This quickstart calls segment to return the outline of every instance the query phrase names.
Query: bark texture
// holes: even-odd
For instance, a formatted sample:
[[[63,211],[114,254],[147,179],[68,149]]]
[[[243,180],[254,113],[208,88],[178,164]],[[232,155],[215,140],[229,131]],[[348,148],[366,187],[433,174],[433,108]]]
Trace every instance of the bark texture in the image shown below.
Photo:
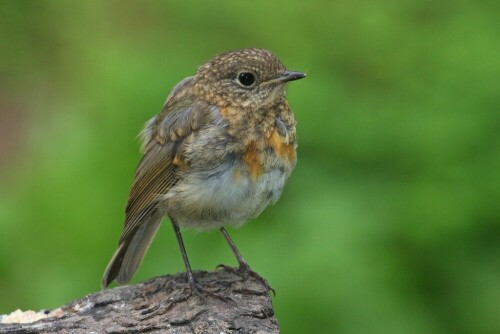
[[[214,272],[196,272],[196,277],[199,283],[208,290],[228,300],[225,301],[205,294],[201,296],[192,293],[187,283],[185,274],[157,277],[140,284],[103,290],[71,302],[55,310],[42,312],[43,319],[29,323],[15,323],[15,318],[5,315],[0,317],[0,333],[158,333],[174,333],[178,334],[189,333],[228,333],[250,334],[279,333],[278,325],[275,318],[269,291],[258,279],[251,277],[244,279],[229,270],[219,270]]]

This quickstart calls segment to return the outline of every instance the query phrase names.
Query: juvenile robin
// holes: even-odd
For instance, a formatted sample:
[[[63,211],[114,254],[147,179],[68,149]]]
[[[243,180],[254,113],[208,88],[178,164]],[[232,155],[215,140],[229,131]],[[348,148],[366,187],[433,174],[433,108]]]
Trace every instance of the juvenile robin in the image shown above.
[[[306,77],[304,73],[288,71],[278,58],[267,50],[251,48],[220,54],[199,68],[195,75],[184,79],[173,88],[160,113],[147,122],[140,136],[142,140],[141,152],[143,156],[137,169],[127,204],[124,228],[116,250],[105,271],[101,286],[106,287],[114,280],[121,284],[127,283],[139,266],[158,229],[163,217],[168,216],[172,224],[186,268],[188,281],[193,291],[207,291],[196,282],[191,269],[179,227],[203,230],[219,229],[231,248],[239,263],[238,272],[242,274],[253,273],[225,230],[224,226],[240,226],[251,218],[258,216],[269,204],[277,202],[285,183],[296,163],[296,122],[287,102],[285,89],[288,82]]]

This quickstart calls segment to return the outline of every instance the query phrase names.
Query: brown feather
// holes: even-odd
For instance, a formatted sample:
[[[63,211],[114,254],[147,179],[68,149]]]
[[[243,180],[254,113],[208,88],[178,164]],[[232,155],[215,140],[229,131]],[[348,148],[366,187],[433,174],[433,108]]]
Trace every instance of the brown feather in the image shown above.
[[[166,194],[171,187],[178,181],[177,166],[173,163],[175,158],[185,162],[179,150],[182,140],[200,128],[207,121],[208,104],[201,102],[190,102],[188,110],[182,108],[186,104],[173,105],[168,101],[161,114],[156,118],[150,138],[145,138],[151,142],[146,144],[147,149],[137,169],[127,205],[124,231],[120,240],[127,239],[141,223],[146,214],[152,212],[157,206],[161,196]],[[178,129],[182,129],[183,136],[178,138],[176,142],[169,141],[169,134],[182,132]],[[158,142],[157,137],[162,134],[166,136],[164,144]],[[160,131],[159,124],[160,122],[164,131]],[[173,94],[172,99],[177,96]],[[198,121],[193,122],[194,118]],[[193,128],[194,123],[197,127]]]

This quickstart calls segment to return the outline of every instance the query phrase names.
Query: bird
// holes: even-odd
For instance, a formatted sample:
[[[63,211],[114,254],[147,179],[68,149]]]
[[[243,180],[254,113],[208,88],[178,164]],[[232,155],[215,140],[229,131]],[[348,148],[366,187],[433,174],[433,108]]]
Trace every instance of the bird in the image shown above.
[[[196,292],[208,291],[196,281],[190,265],[180,228],[193,228],[199,230],[219,229],[229,245],[239,264],[237,271],[245,274],[254,273],[231,239],[225,228],[229,226],[237,227],[256,217],[270,204],[276,203],[297,161],[296,120],[286,99],[286,87],[288,82],[304,78],[306,73],[289,71],[273,53],[265,49],[247,48],[227,52],[217,55],[198,68],[195,74],[182,80],[171,90],[161,111],[147,122],[140,134],[142,158],[137,167],[125,210],[125,222],[118,246],[104,273],[101,284],[104,289],[114,281],[120,284],[126,284],[139,267],[163,219],[168,217],[172,225],[186,269],[189,286]]]

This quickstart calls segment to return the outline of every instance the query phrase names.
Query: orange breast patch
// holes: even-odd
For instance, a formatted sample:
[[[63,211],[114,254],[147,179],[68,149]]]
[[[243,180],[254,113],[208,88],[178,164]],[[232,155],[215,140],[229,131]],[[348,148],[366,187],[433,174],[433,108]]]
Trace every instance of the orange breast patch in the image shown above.
[[[291,161],[295,160],[296,154],[294,146],[290,144],[285,143],[284,138],[280,136],[276,128],[272,133],[268,140],[268,143],[274,150],[279,157],[286,160]]]
[[[263,174],[264,170],[262,160],[259,153],[260,153],[254,141],[252,141],[248,146],[243,156],[243,160],[247,167],[249,171],[250,176],[255,179]]]

